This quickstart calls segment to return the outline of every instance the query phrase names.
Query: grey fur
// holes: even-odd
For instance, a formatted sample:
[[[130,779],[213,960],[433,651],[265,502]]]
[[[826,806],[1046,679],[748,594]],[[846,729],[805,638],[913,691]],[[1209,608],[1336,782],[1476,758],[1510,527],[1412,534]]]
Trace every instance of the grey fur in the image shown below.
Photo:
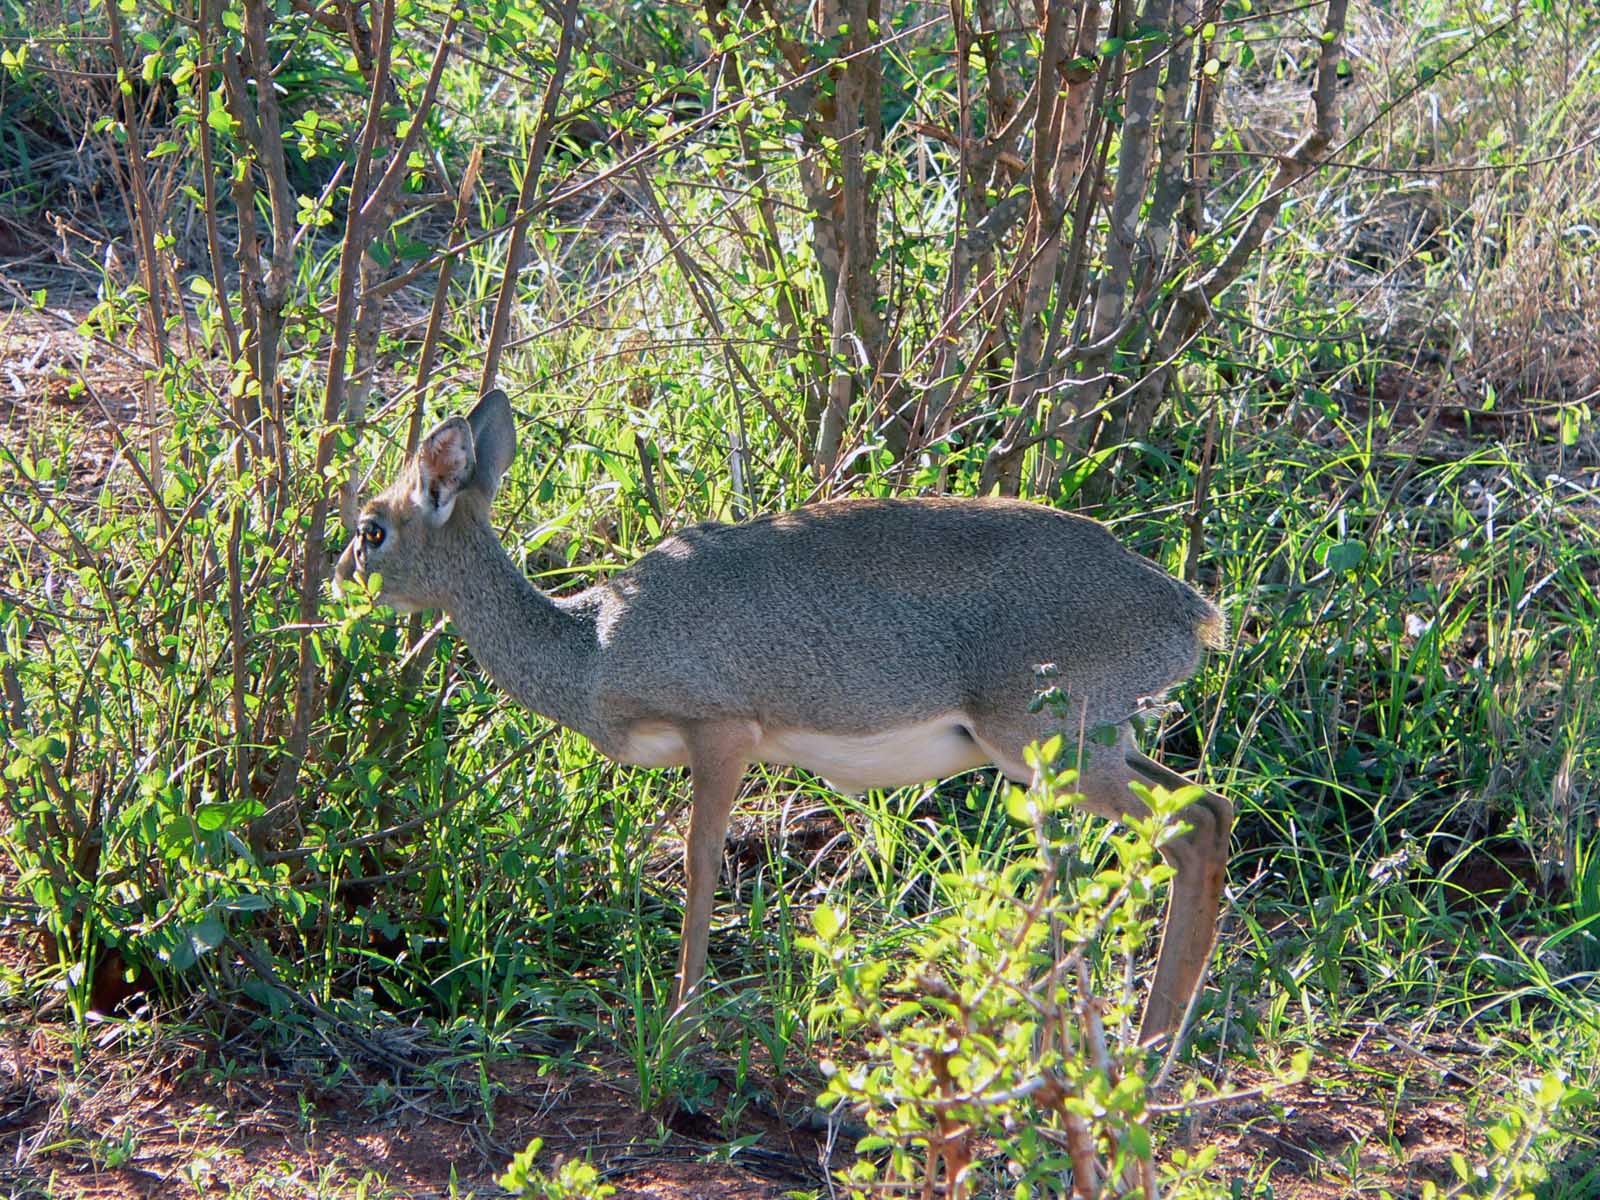
[[[823,503],[734,525],[705,523],[682,530],[603,583],[570,598],[552,599],[534,588],[507,556],[488,521],[491,501],[516,445],[509,404],[495,391],[468,416],[440,424],[394,485],[364,508],[362,530],[337,565],[340,581],[364,569],[382,574],[382,597],[401,608],[444,608],[495,681],[529,708],[585,735],[606,755],[620,759],[654,730],[683,731],[684,753],[653,762],[701,765],[762,758],[761,730],[849,740],[955,715],[976,754],[1025,779],[1021,748],[1061,723],[1028,710],[1046,662],[1070,701],[1068,732],[1119,726],[1116,747],[1085,750],[1085,803],[1107,816],[1139,811],[1127,781],[1185,782],[1136,753],[1126,724],[1142,698],[1158,695],[1193,672],[1205,648],[1221,644],[1224,626],[1220,611],[1199,593],[1124,547],[1099,523],[1034,504],[998,499],[874,499]],[[1183,875],[1186,855],[1197,899],[1214,925],[1232,810],[1218,796],[1195,808],[1201,832],[1168,852]],[[1210,926],[1182,936],[1203,944],[1198,967],[1175,968],[1161,1014],[1147,1008],[1147,1025],[1174,1025],[1210,950]],[[730,748],[721,760],[697,744],[706,729]],[[699,968],[686,948],[687,985],[695,986]],[[723,826],[708,820],[706,835],[720,847]],[[466,479],[453,472],[463,461],[475,464]]]
[[[494,679],[531,709],[582,733],[608,754],[618,750],[627,725],[640,719],[720,720],[738,717],[823,733],[873,731],[951,711],[1026,710],[1040,663],[1056,663],[1063,691],[1086,705],[1089,725],[1123,722],[1139,704],[1189,676],[1222,624],[1216,608],[1193,590],[1124,548],[1098,523],[1036,505],[1008,500],[904,499],[828,502],[735,525],[705,523],[681,530],[604,583],[560,601],[538,592],[504,554],[481,506],[458,503],[449,523],[438,531],[421,529],[407,552],[424,588],[398,572],[388,554],[378,563],[385,597],[410,607],[443,607]],[[379,498],[372,511],[393,514],[404,503]]]

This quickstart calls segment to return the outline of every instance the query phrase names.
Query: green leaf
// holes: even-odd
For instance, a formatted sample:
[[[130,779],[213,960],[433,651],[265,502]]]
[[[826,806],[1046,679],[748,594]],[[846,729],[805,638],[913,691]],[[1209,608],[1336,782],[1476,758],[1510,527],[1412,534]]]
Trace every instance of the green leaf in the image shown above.
[[[843,927],[843,918],[837,909],[830,905],[819,905],[812,913],[812,924],[819,938],[826,943],[835,939]]]
[[[214,832],[222,828],[227,824],[228,806],[216,804],[206,804],[198,807],[195,814],[195,820],[199,828],[207,832]]]
[[[1341,573],[1353,572],[1367,560],[1368,552],[1366,544],[1353,540],[1345,540],[1327,547],[1323,556],[1323,565],[1332,572]]]
[[[205,917],[192,928],[191,939],[196,948],[208,951],[216,949],[226,939],[226,928],[221,918],[216,912],[207,912]]]

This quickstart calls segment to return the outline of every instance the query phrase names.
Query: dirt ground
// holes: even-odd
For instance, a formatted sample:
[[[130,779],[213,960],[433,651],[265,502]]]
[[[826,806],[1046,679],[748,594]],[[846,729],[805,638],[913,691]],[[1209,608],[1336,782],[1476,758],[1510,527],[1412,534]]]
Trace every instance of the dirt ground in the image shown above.
[[[664,1117],[638,1110],[636,1081],[618,1056],[586,1051],[552,1070],[549,1057],[502,1061],[489,1067],[487,1105],[474,1068],[464,1065],[453,1087],[435,1071],[427,1083],[385,1080],[380,1072],[355,1071],[330,1084],[327,1063],[221,1059],[207,1038],[184,1032],[132,1035],[110,1022],[76,1062],[63,1026],[13,1011],[0,1028],[0,1179],[10,1195],[129,1200],[172,1194],[311,1197],[356,1195],[412,1197],[501,1194],[495,1184],[512,1155],[536,1135],[546,1143],[537,1163],[547,1170],[574,1156],[591,1162],[621,1198],[751,1200],[828,1193],[830,1173],[849,1164],[853,1137],[808,1120],[807,1088],[792,1082],[777,1095],[752,1076],[738,1095],[721,1082],[703,1110]],[[1469,1155],[1477,1142],[1464,1099],[1473,1055],[1463,1048],[1402,1048],[1380,1035],[1321,1049],[1309,1080],[1267,1097],[1250,1097],[1214,1104],[1166,1133],[1164,1150],[1217,1148],[1212,1177],[1270,1189],[1280,1200],[1323,1200],[1386,1189],[1396,1197],[1417,1196],[1423,1180],[1448,1181],[1452,1151]],[[1261,1082],[1257,1070],[1242,1064],[1228,1072],[1236,1090]],[[732,1078],[710,1060],[711,1075]]]
[[[305,1058],[272,1057],[248,1034],[227,1042],[173,1019],[100,1022],[75,1042],[58,996],[27,998],[16,981],[37,955],[37,937],[20,921],[0,925],[0,1193],[14,1200],[136,1200],[172,1196],[423,1198],[503,1194],[495,1183],[513,1156],[537,1136],[545,1142],[536,1164],[548,1172],[572,1157],[593,1163],[620,1200],[764,1200],[831,1193],[834,1173],[850,1164],[856,1133],[829,1127],[808,1105],[818,1081],[791,1076],[777,1083],[753,1072],[736,1088],[732,1064],[707,1050],[696,1064],[715,1085],[696,1111],[641,1112],[637,1079],[620,1053],[601,1049],[567,1052],[549,1043],[487,1063],[418,1041],[408,1044],[409,1071],[349,1065],[332,1049],[312,1047]],[[1467,1099],[1490,1081],[1478,1077],[1483,1050],[1466,1044],[1416,1046],[1376,1025],[1358,1038],[1319,1046],[1308,1079],[1285,1089],[1215,1102],[1162,1129],[1156,1141],[1164,1156],[1215,1147],[1211,1176],[1284,1200],[1328,1200],[1355,1195],[1420,1196],[1422,1181],[1448,1182],[1453,1152],[1475,1159],[1482,1141]],[[1229,1051],[1205,1068],[1231,1093],[1248,1093],[1268,1080],[1262,1068]],[[1175,1100],[1182,1076],[1158,1099]]]
[[[141,1039],[140,1052],[118,1053],[116,1029],[74,1067],[71,1047],[58,1028],[14,1022],[0,1036],[0,1180],[9,1181],[12,1195],[126,1200],[180,1193],[226,1192],[254,1196],[355,1195],[366,1179],[367,1194],[417,1197],[500,1193],[494,1182],[513,1155],[537,1135],[545,1140],[537,1165],[547,1170],[572,1157],[588,1158],[624,1198],[713,1196],[745,1200],[824,1186],[825,1134],[788,1130],[777,1116],[750,1112],[728,1132],[719,1126],[726,1108],[662,1119],[638,1111],[632,1079],[598,1054],[575,1059],[567,1073],[542,1072],[531,1062],[501,1062],[489,1070],[493,1098],[485,1107],[474,1071],[456,1086],[391,1084],[366,1073],[329,1086],[322,1064],[219,1063],[199,1042],[177,1035]],[[754,1139],[746,1150],[725,1149],[733,1138]]]

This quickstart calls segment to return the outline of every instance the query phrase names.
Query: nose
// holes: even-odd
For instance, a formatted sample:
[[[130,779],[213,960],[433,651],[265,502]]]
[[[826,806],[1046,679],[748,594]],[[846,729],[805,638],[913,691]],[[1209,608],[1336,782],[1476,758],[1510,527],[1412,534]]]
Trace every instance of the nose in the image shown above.
[[[355,543],[353,538],[340,557],[336,565],[333,578],[336,594],[340,586],[354,578],[357,568],[355,553]]]

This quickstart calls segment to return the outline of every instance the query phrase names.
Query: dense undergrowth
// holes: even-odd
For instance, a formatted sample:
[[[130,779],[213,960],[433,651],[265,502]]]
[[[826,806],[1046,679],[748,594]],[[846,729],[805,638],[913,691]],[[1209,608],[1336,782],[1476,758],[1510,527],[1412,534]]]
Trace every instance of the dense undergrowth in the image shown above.
[[[6,920],[31,932],[26,966],[2,976],[10,1008],[83,1023],[94,1012],[250,1026],[267,1046],[312,1026],[344,1053],[382,1060],[412,1027],[485,1056],[572,1038],[618,1044],[632,1059],[644,1103],[693,1103],[708,1076],[658,1037],[676,934],[680,872],[668,837],[685,789],[672,775],[618,767],[498,694],[451,633],[319,589],[349,483],[388,478],[421,424],[461,408],[477,393],[486,343],[514,402],[523,449],[498,501],[508,545],[546,589],[571,590],[630,560],[675,526],[845,495],[1019,487],[1055,504],[1092,507],[1129,544],[1220,599],[1233,636],[1143,739],[1232,798],[1240,814],[1224,935],[1184,1056],[1197,1075],[1229,1056],[1274,1065],[1380,1034],[1482,1052],[1469,1106],[1482,1149],[1447,1188],[1507,1196],[1553,1165],[1545,1196],[1586,1196],[1596,1173],[1591,1097],[1600,1069],[1600,695],[1600,434],[1595,427],[1600,27],[1582,5],[1438,3],[1407,17],[1358,3],[1343,30],[1336,136],[1313,173],[1289,192],[1257,255],[1174,348],[1187,280],[1226,259],[1227,237],[1269,193],[1259,162],[1298,138],[1320,40],[1302,17],[1211,5],[1197,68],[1222,90],[1200,220],[1124,284],[1151,316],[1090,364],[1114,384],[1074,412],[1049,407],[1083,380],[1022,371],[1029,335],[1093,329],[1093,281],[1116,271],[1099,190],[1086,186],[1078,269],[1032,309],[1019,284],[963,306],[959,237],[1001,209],[1016,176],[982,187],[935,133],[957,112],[949,10],[909,4],[883,13],[878,144],[855,165],[793,106],[782,39],[721,9],[591,8],[566,63],[550,12],[515,2],[466,16],[409,159],[370,246],[351,258],[348,188],[360,129],[399,144],[424,88],[445,13],[401,4],[388,117],[339,30],[282,12],[272,27],[288,202],[240,114],[264,112],[249,80],[195,88],[209,46],[180,13],[1,1],[0,231],[11,245],[4,283],[33,337],[77,326],[93,360],[22,368],[0,457],[6,530],[0,612]],[[846,801],[811,780],[771,771],[751,786],[743,809],[759,834],[734,859],[713,947],[715,1044],[738,1068],[819,1086],[815,1061],[867,1057],[846,969],[914,958],[928,928],[1010,934],[974,895],[1026,896],[1034,835],[987,776]],[[808,186],[850,194],[852,169],[869,174],[876,216],[823,237],[806,221]],[[494,329],[519,189],[531,175],[539,202],[506,337]],[[1065,814],[1066,875],[1090,881],[1115,857],[1106,829]],[[1034,61],[1021,36],[970,50],[987,83]],[[995,219],[1002,264],[1073,249]],[[352,310],[338,292],[342,259],[366,296],[413,272],[381,305]],[[1163,60],[1135,26],[1094,62]],[[205,34],[249,66],[249,33],[229,12]],[[1090,992],[1124,994],[1117,962],[1089,953]],[[1268,1196],[1271,1184],[1196,1170],[1194,1184]],[[904,377],[948,408],[906,419]],[[801,48],[823,65],[851,52],[848,32]],[[869,297],[878,321],[840,325],[845,296]],[[426,333],[440,263],[449,259],[440,326]],[[1111,163],[1123,147],[1111,105],[1102,131]],[[872,280],[849,255],[872,243]],[[267,236],[287,210],[293,242]]]

